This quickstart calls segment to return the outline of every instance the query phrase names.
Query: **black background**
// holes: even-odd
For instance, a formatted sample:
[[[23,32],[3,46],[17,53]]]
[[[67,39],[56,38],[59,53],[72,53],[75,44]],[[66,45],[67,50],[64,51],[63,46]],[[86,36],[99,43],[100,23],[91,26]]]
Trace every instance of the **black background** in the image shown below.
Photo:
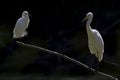
[[[96,68],[96,60],[94,56],[95,55],[91,55],[87,46],[87,35],[85,25],[85,21],[83,24],[81,20],[85,17],[88,12],[93,12],[94,16],[91,26],[96,29],[100,32],[103,38],[105,45],[104,59],[109,61],[112,62],[116,62],[116,60],[120,60],[120,59],[116,59],[117,38],[117,34],[116,31],[120,29],[119,27],[120,25],[120,8],[119,1],[115,1],[89,0],[43,0],[37,1],[33,0],[25,1],[19,0],[17,1],[7,1],[1,2],[0,13],[0,23],[1,25],[6,24],[10,28],[11,34],[12,36],[12,31],[17,20],[21,15],[24,10],[28,11],[29,13],[32,17],[30,17],[30,22],[28,30],[27,28],[28,34],[27,41],[25,42],[29,43],[43,47],[56,51],[71,57],[80,61],[94,68]],[[80,67],[68,61],[50,54],[45,53],[39,54],[40,53],[39,51],[37,57],[30,63],[26,66],[25,65],[22,69],[18,70],[18,68],[14,69],[8,68],[3,69],[3,73],[5,71],[11,72],[13,71],[17,72],[18,71],[22,73],[33,73],[35,72],[49,75],[58,73],[59,74],[69,74],[76,75],[85,74],[89,74],[87,71]],[[3,53],[9,53],[8,46],[9,48],[11,40],[7,43],[6,42],[7,47],[8,48],[4,47],[1,49],[5,48],[5,50],[8,50],[8,52],[3,51]],[[6,60],[6,58],[4,58],[2,63],[0,64],[4,64],[4,60]],[[102,61],[100,65],[104,66],[104,62],[103,64]],[[13,54],[15,50],[12,50],[11,54]],[[105,64],[104,68],[108,67]],[[38,39],[35,42],[34,39]],[[102,70],[103,66],[102,68],[99,68]]]

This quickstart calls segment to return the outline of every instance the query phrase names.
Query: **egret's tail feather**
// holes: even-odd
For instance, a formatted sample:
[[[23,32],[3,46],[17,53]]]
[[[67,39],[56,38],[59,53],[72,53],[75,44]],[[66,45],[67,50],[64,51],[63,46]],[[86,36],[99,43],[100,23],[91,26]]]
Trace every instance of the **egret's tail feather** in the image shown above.
[[[98,60],[100,63],[103,59],[103,54],[102,53],[98,55]]]
[[[21,36],[22,37],[26,36],[28,33],[26,30]]]

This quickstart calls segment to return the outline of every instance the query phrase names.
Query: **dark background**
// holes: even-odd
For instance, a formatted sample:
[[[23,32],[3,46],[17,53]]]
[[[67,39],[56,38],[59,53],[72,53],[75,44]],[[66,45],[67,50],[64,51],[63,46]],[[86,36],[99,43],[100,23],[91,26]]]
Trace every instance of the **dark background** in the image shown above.
[[[113,1],[91,0],[53,0],[31,1],[33,0],[28,1],[24,1],[20,0],[22,1],[17,1],[9,2],[7,1],[1,2],[0,13],[0,57],[1,63],[0,72],[3,73],[10,73],[31,74],[36,73],[43,75],[67,75],[72,76],[89,75],[90,73],[86,70],[79,66],[75,65],[75,64],[57,56],[47,53],[39,51],[38,50],[27,47],[22,47],[13,42],[12,36],[12,32],[15,24],[17,20],[21,15],[24,10],[28,11],[29,13],[32,17],[30,17],[30,22],[28,30],[27,28],[28,34],[28,36],[22,40],[26,42],[24,43],[32,44],[46,48],[55,51],[59,52],[77,60],[87,65],[96,69],[96,66],[97,60],[94,55],[91,55],[88,48],[86,28],[85,27],[85,23],[86,22],[82,23],[82,19],[85,17],[88,12],[93,12],[94,16],[91,26],[96,29],[100,32],[103,38],[105,46],[104,56],[104,60],[98,64],[100,65],[99,66],[100,71],[119,77],[120,68],[118,66],[108,63],[104,61],[105,60],[115,63],[120,64],[120,41],[119,43],[120,37],[119,38],[120,32],[120,8],[119,1]]]

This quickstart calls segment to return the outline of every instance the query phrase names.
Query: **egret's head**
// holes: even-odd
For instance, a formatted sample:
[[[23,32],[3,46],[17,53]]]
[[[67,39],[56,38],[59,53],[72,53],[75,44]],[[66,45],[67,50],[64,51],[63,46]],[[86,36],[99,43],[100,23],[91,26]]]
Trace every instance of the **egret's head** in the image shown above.
[[[25,17],[23,16],[28,16],[29,14],[27,11],[23,11],[22,16]]]
[[[92,21],[93,15],[93,13],[92,12],[88,12],[86,15],[86,16],[83,20],[82,22],[85,22],[83,21],[90,19],[88,20]]]

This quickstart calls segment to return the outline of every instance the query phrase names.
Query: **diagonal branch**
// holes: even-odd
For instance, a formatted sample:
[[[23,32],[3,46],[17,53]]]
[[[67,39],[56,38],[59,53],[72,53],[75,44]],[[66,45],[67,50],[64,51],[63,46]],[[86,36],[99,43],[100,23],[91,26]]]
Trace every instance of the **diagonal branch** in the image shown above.
[[[118,79],[108,74],[98,71],[94,70],[96,69],[91,68],[88,66],[78,61],[63,54],[50,50],[37,46],[29,44],[27,44],[17,41],[18,44],[23,46],[32,47],[30,48],[35,48],[44,52],[48,52],[48,53],[56,55],[66,59],[69,61],[70,61],[84,68],[93,73],[96,73],[110,78],[115,80],[119,80]]]

